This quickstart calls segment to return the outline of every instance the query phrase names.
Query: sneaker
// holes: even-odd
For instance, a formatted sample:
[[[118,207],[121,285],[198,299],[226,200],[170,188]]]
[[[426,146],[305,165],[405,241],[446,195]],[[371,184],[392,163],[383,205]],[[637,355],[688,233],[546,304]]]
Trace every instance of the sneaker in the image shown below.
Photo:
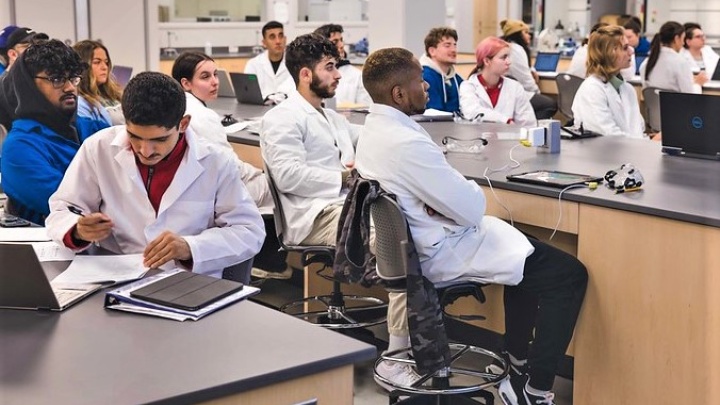
[[[283,280],[291,278],[293,272],[292,268],[288,266],[284,271],[280,272],[272,272],[257,268],[253,267],[251,271],[251,276],[255,278],[266,279],[283,279]]]
[[[509,353],[504,351],[500,354],[510,366],[509,373],[507,378],[520,378],[528,372],[527,361],[524,361],[522,365],[517,365],[511,361]],[[498,375],[502,373],[502,367],[498,361],[493,361],[493,363],[489,365],[485,368],[486,373],[489,373]]]
[[[375,374],[378,374],[384,378],[391,381],[397,385],[402,386],[410,386],[416,381],[420,379],[420,376],[416,373],[411,365],[402,363],[386,361],[382,361],[375,370]],[[377,375],[374,375],[374,378],[377,383],[387,391],[394,391],[393,387],[379,379]]]
[[[514,378],[507,378],[501,382],[498,388],[498,393],[502,401],[506,405],[555,405],[554,400],[554,394],[549,392],[544,395],[540,396],[529,393],[526,388],[527,387],[528,375]]]

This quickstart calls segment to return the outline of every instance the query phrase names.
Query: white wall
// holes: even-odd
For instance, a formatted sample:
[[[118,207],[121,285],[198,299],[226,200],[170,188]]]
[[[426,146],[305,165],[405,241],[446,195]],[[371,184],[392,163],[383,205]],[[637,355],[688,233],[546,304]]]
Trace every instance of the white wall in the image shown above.
[[[63,41],[70,40],[71,44],[77,40],[75,26],[75,9],[74,0],[15,0],[15,21],[16,25],[29,27],[39,32],[44,32],[52,38],[59,39]]]
[[[444,1],[432,0],[374,0],[369,3],[369,41],[370,51],[388,47],[403,47],[408,49],[416,55],[421,55],[424,51],[423,39],[431,28],[444,25],[446,9]]]
[[[13,23],[13,19],[14,13],[10,7],[14,4],[12,0],[0,0],[0,29]]]
[[[108,1],[104,0],[88,0],[90,21],[89,38],[94,39],[100,39],[110,52],[113,63],[117,65],[132,66],[136,73],[147,69],[145,9],[145,2],[141,0]]]

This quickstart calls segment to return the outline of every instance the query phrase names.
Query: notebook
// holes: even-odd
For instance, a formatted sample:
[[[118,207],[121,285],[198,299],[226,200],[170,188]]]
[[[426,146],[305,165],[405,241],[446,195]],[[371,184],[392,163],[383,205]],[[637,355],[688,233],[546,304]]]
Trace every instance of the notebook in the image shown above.
[[[640,75],[640,67],[645,60],[647,59],[648,55],[637,55],[636,53],[635,58],[635,75]]]
[[[524,173],[507,175],[506,178],[510,181],[553,187],[560,188],[564,188],[571,185],[579,184],[583,184],[591,182],[602,182],[603,178],[600,176],[595,176],[575,173],[547,170],[537,170]]]
[[[166,306],[185,310],[194,311],[204,307],[211,303],[243,289],[243,284],[235,281],[227,280],[190,272],[180,272],[138,289],[130,292],[131,297]]]
[[[0,281],[0,308],[28,309],[33,310],[43,309],[57,311],[61,311],[65,309],[101,288],[101,284],[87,284],[67,285],[51,284],[47,278],[32,246],[21,244],[0,244]]]
[[[223,69],[218,69],[217,74],[219,83],[218,92],[218,97],[235,97],[235,93],[227,71]]]
[[[132,75],[133,68],[131,67],[118,65],[114,65],[112,69],[112,74],[119,85],[124,88],[131,79]]]
[[[560,53],[538,52],[535,58],[535,62],[534,67],[536,71],[541,72],[555,72],[560,58]]]
[[[235,90],[235,96],[238,102],[242,104],[263,105],[264,103],[264,99],[261,92],[257,76],[254,74],[248,74],[231,72],[230,74],[232,85]]]
[[[662,131],[662,151],[667,154],[672,155],[720,160],[720,101],[720,97],[709,95],[667,92],[663,91],[660,95],[661,125]]]

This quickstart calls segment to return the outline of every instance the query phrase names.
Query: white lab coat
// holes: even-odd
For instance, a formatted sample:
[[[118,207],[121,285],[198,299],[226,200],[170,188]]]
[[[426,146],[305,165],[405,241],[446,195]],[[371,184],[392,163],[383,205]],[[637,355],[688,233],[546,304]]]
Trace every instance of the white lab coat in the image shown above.
[[[694,93],[698,94],[702,92],[701,86],[695,84],[693,80],[693,76],[691,67],[687,59],[671,48],[666,46],[661,46],[659,56],[656,64],[650,74],[649,79],[646,75],[646,69],[650,58],[645,59],[640,68],[640,72],[643,88],[648,87],[654,87],[670,91],[688,93]]]
[[[528,95],[517,81],[508,78],[504,78],[496,106],[492,106],[490,99],[484,87],[480,82],[476,74],[461,83],[459,91],[460,109],[464,116],[470,118],[475,117],[479,114],[483,114],[482,121],[489,122],[507,123],[508,119],[512,118],[516,124],[526,127],[537,125],[537,120]]]
[[[257,75],[263,99],[269,95],[275,93],[283,93],[287,95],[295,91],[296,86],[285,64],[284,55],[276,74],[273,69],[270,61],[268,52],[265,51],[248,61],[245,66],[244,73]]]
[[[709,79],[711,79],[715,71],[719,61],[720,57],[709,45],[705,45],[701,50],[705,71]],[[683,48],[679,51],[681,55],[686,58],[690,64],[691,68],[693,72],[699,72],[700,68],[688,49]]]
[[[336,92],[335,98],[338,104],[357,104],[365,106],[370,106],[372,103],[372,99],[365,89],[362,82],[362,71],[351,65],[342,65],[339,69],[341,76]]]
[[[289,227],[284,235],[288,243],[298,244],[304,240],[311,231],[314,219],[324,208],[331,204],[342,204],[347,191],[342,182],[341,173],[354,165],[355,157],[355,148],[360,130],[358,126],[351,125],[346,118],[332,110],[323,109],[324,116],[305,100],[298,91],[290,95],[287,100],[267,112],[262,119],[260,141],[262,156],[272,175],[279,190],[283,210]]]
[[[142,253],[148,244],[164,231],[171,231],[183,237],[189,245],[193,260],[192,271],[220,277],[223,269],[251,258],[259,252],[265,236],[263,220],[239,177],[235,162],[212,145],[198,141],[190,129],[185,132],[188,148],[171,184],[163,196],[157,215],[149,200],[129,142],[125,126],[115,126],[101,131],[86,140],[69,166],[59,188],[49,199],[50,211],[46,224],[50,238],[61,244],[66,233],[77,223],[78,217],[66,209],[70,204],[86,212],[103,212],[114,221],[112,235],[100,242],[102,247],[114,252],[124,254]]]
[[[511,65],[507,75],[508,76],[516,80],[521,84],[525,91],[529,93],[529,98],[540,92],[540,90],[531,72],[527,55],[523,47],[518,44],[510,42],[510,53]]]
[[[644,135],[645,124],[640,111],[636,92],[632,85],[626,82],[622,84],[619,94],[609,82],[605,83],[597,75],[590,75],[581,84],[575,96],[572,107],[575,123],[578,125],[582,124],[584,129],[596,132],[606,136],[624,136],[642,139]]]
[[[573,56],[569,67],[565,73],[567,73],[578,77],[585,78],[587,75],[587,67],[586,65],[588,48],[587,50],[587,43],[576,50]],[[637,70],[636,62],[634,57],[632,56],[629,67],[621,70],[620,73],[625,80],[629,80],[635,77],[635,74]]]
[[[213,110],[209,108],[200,100],[190,93],[186,91],[186,114],[191,115],[190,128],[199,138],[216,145],[225,152],[229,153],[237,165],[240,172],[240,176],[248,191],[263,215],[271,214],[274,206],[267,180],[262,171],[254,166],[239,159],[229,142],[220,116]]]
[[[386,105],[374,104],[371,108],[358,144],[356,168],[363,177],[379,181],[383,189],[395,195],[407,218],[425,276],[434,283],[462,278],[477,278],[485,282],[515,285],[522,280],[525,259],[534,251],[533,247],[522,233],[500,219],[485,215],[486,205],[485,195],[478,184],[465,178],[447,162],[444,154],[422,127],[400,111]],[[425,210],[426,205],[435,210],[437,214],[430,216]]]

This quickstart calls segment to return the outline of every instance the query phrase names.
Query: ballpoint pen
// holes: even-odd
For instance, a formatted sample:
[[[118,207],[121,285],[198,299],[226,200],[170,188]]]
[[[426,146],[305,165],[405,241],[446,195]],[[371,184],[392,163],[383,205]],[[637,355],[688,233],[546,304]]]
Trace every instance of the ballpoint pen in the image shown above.
[[[68,205],[67,208],[69,211],[81,217],[85,217],[85,216],[81,209],[72,205]],[[94,245],[99,247],[100,246],[98,241],[92,241],[91,243],[95,244]],[[105,221],[100,221],[103,222],[107,222]]]

